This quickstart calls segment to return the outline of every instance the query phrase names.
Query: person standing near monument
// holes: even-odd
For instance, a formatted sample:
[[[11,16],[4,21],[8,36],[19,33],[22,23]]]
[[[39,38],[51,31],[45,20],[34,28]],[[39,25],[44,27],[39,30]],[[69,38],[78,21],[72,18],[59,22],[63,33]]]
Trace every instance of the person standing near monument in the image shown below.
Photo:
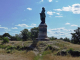
[[[46,8],[42,7],[42,10],[40,14],[41,24],[44,24],[45,22],[45,17],[46,17],[45,13],[45,9]]]

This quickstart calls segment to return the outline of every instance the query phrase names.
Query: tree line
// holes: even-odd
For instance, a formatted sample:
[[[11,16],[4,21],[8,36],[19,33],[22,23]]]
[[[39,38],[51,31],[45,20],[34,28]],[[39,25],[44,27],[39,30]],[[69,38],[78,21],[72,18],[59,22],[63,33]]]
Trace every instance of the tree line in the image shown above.
[[[31,28],[30,31],[28,29],[24,29],[21,31],[20,32],[22,33],[18,34],[15,34],[15,36],[11,36],[9,33],[5,33],[2,35],[0,35],[0,40],[3,40],[4,37],[7,37],[9,40],[14,41],[22,41],[20,40],[24,41],[36,39],[38,36],[38,27],[33,27],[35,28]]]
[[[38,29],[38,27],[34,27],[34,28],[29,29],[31,30],[25,29],[24,28],[21,32],[20,30],[21,33],[19,34],[15,34],[15,36],[11,36],[9,33],[5,33],[2,35],[0,35],[0,40],[3,40],[5,36],[6,37],[10,40],[13,41],[21,41],[34,40],[37,38],[38,38],[39,27]],[[68,38],[67,37],[63,38],[58,38],[61,40],[69,42],[76,44],[80,44],[80,28],[78,26],[78,29],[74,30],[74,33],[71,33],[72,37],[71,40]],[[56,40],[57,38],[53,36],[48,38],[51,40]]]

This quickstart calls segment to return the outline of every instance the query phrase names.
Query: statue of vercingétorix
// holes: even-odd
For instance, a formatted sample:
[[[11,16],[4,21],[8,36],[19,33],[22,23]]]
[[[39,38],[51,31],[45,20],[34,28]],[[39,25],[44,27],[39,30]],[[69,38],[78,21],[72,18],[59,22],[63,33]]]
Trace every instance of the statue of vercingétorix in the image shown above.
[[[46,8],[42,7],[42,10],[40,14],[41,24],[44,24],[45,22],[45,17],[46,17],[45,13],[45,9]]]

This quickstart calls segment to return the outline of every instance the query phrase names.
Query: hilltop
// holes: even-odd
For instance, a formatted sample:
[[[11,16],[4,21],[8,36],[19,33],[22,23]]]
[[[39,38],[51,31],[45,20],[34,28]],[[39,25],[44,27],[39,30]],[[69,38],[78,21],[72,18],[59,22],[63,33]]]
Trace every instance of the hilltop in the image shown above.
[[[76,44],[73,44],[69,42],[67,42],[60,40],[54,40],[50,41],[38,41],[35,47],[30,46],[34,43],[31,41],[11,41],[8,43],[2,45],[0,42],[0,59],[2,60],[6,60],[4,59],[9,60],[59,60],[57,59],[62,60],[76,60],[74,59],[79,60],[80,57],[79,57],[75,55],[75,57],[69,53],[68,52],[72,51],[73,52],[78,51],[76,52],[80,53],[79,50],[80,52],[80,45]]]

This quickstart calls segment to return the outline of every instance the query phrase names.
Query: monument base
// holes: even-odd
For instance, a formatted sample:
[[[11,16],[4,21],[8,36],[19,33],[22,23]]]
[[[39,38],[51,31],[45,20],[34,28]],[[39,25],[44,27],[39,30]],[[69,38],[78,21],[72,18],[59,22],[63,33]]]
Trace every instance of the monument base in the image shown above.
[[[49,38],[47,36],[47,26],[45,22],[44,24],[40,24],[39,27],[39,31],[37,40],[42,41],[49,41]]]
[[[36,38],[36,40],[41,41],[49,41],[49,38],[42,38],[44,39],[40,38]]]

